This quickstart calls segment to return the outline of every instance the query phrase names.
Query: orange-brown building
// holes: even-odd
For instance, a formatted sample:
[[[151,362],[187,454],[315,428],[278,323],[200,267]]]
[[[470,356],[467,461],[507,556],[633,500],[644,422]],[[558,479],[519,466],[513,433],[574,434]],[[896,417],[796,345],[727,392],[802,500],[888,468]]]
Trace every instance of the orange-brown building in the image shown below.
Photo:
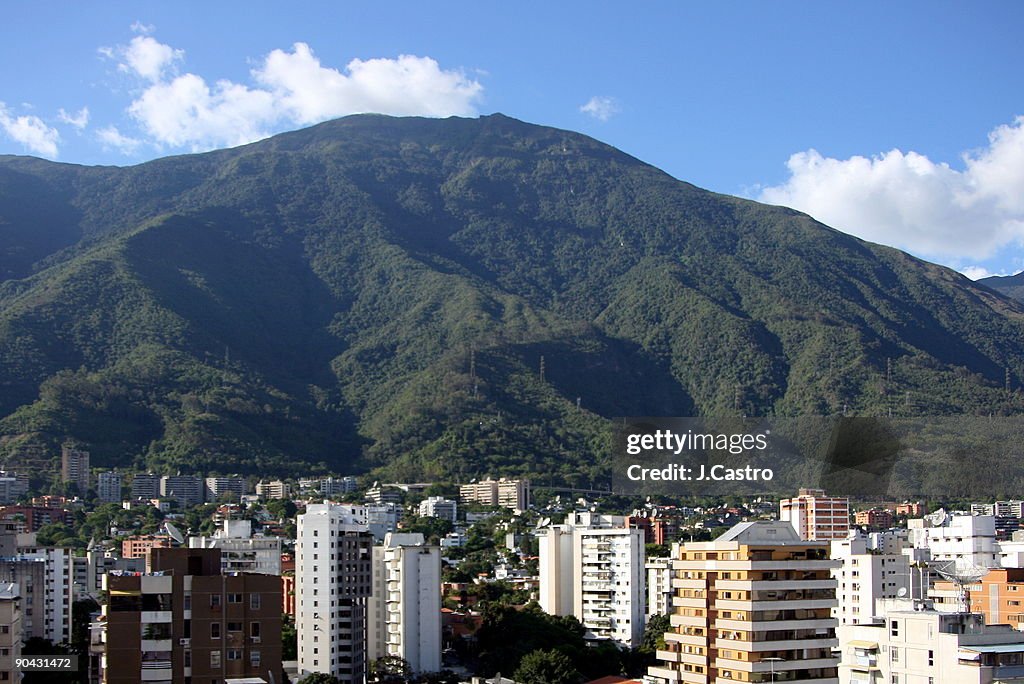
[[[977,582],[969,586],[970,608],[971,612],[984,614],[985,624],[1008,624],[1017,629],[1021,629],[1024,622],[1024,568],[996,568],[990,570]],[[934,592],[939,595],[956,596],[956,589],[953,583],[944,580],[935,582]]]
[[[904,515],[910,517],[922,517],[926,512],[924,504],[921,502],[905,502],[897,505],[895,508],[896,515]]]
[[[894,517],[891,511],[880,508],[873,508],[868,510],[858,511],[854,514],[854,518],[856,526],[864,526],[887,529],[893,526],[894,521]]]
[[[125,538],[122,542],[122,558],[147,558],[151,549],[156,548],[170,548],[171,544],[171,540],[169,536],[165,535],[143,535]]]

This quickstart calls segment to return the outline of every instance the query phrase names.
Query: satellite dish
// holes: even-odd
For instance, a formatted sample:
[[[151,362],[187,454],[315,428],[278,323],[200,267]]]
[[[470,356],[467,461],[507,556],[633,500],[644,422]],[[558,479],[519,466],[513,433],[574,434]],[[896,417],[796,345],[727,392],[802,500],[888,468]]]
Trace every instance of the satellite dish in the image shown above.
[[[977,583],[983,576],[989,572],[988,568],[982,567],[965,560],[953,560],[945,563],[934,568],[939,575],[951,582],[957,587],[958,594],[959,612],[966,613],[971,613],[970,591],[968,586]]]
[[[898,590],[897,595],[899,598],[903,598],[907,595],[908,591],[906,587],[902,587]]]
[[[185,544],[185,538],[178,528],[170,522],[164,522],[164,528],[166,532],[173,540],[179,544]]]

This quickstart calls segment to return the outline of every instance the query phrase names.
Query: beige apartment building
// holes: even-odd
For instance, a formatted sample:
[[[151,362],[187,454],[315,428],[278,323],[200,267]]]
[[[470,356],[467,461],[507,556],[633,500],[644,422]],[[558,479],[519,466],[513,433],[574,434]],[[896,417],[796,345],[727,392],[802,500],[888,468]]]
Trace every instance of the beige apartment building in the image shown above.
[[[756,521],[738,524],[715,541],[683,544],[673,562],[674,611],[671,617],[672,631],[665,635],[666,649],[657,652],[661,664],[648,670],[650,675],[663,681],[702,684],[729,682],[799,682],[821,684],[838,684],[838,660],[831,652],[838,644],[835,634],[836,620],[830,616],[835,600],[836,581],[829,576],[837,563],[828,559],[828,543],[803,541],[788,522]]]
[[[502,478],[498,480],[489,479],[460,486],[460,499],[464,502],[473,502],[485,505],[506,507],[515,510],[525,510],[529,507],[530,495],[530,485],[528,480],[511,480]]]

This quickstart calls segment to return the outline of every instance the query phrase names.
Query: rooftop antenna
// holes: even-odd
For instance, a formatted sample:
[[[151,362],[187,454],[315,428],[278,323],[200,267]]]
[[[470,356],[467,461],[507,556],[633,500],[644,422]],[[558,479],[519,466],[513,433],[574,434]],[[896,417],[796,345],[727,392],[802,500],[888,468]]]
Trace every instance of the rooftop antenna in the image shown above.
[[[971,602],[968,586],[977,583],[989,570],[985,568],[963,560],[958,561],[954,560],[937,566],[935,570],[939,575],[951,582],[957,587],[958,597],[958,613],[970,613]]]
[[[170,522],[164,522],[165,531],[174,541],[180,545],[185,543],[185,538],[178,528]]]

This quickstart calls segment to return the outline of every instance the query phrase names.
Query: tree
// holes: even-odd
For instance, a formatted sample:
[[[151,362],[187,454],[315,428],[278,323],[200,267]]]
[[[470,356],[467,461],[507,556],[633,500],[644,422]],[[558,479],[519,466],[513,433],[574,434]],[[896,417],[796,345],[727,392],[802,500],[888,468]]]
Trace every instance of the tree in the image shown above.
[[[402,658],[388,655],[380,657],[370,663],[368,681],[372,684],[402,684],[408,681],[412,671],[408,662]]]
[[[313,673],[300,680],[299,684],[341,684],[339,679],[329,674],[323,673]]]
[[[652,615],[647,623],[644,631],[639,649],[642,652],[653,655],[656,650],[665,648],[664,634],[672,629],[669,615]]]
[[[513,675],[513,679],[522,684],[579,684],[582,680],[582,676],[574,667],[569,657],[556,650],[535,650],[524,656],[518,668]]]
[[[282,660],[288,661],[297,659],[297,632],[294,620],[289,614],[282,614],[281,638],[282,642]]]

